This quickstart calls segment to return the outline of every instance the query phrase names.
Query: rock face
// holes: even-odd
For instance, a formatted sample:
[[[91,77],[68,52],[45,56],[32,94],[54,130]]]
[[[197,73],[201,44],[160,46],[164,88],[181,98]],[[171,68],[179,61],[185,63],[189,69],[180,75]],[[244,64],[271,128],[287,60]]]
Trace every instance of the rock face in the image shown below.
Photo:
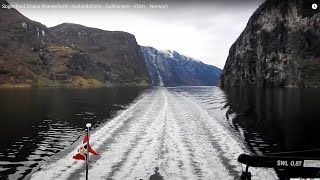
[[[104,32],[101,30],[91,30],[101,32],[100,37],[90,36],[91,40],[94,45],[90,46],[81,41],[77,42],[72,33],[67,36],[62,36],[52,31],[59,28],[50,29],[43,25],[27,18],[14,9],[0,9],[0,87],[22,87],[45,86],[90,86],[113,85],[128,85],[132,86],[143,85],[149,85],[149,77],[147,73],[146,66],[138,45],[136,44],[134,36],[123,32]],[[5,0],[0,0],[0,4],[8,4]],[[99,41],[95,41],[97,37],[106,42]],[[79,40],[83,36],[77,36]],[[61,24],[60,28],[65,27]],[[103,48],[105,44],[109,45]],[[123,56],[129,56],[124,59]],[[101,37],[103,33],[105,37]],[[127,42],[126,44],[120,42]]]
[[[103,68],[106,73],[106,80],[113,85],[148,85],[150,81],[143,55],[140,50],[140,46],[138,45],[134,36],[128,33],[122,32],[118,32],[106,31],[94,28],[91,28],[75,24],[66,23],[50,28],[50,31],[63,38],[68,45],[75,45],[83,48],[90,58],[93,61]]]
[[[152,84],[158,86],[183,86],[212,85],[216,85],[222,70],[217,67],[205,64],[197,60],[182,55],[174,51],[162,51],[155,49],[151,47],[141,47],[141,51],[143,52],[149,73],[152,80]]]
[[[320,15],[319,10],[313,10],[311,7],[313,1],[299,0],[266,0],[254,13],[249,20],[246,27],[239,37],[229,50],[229,54],[225,66],[221,75],[220,84],[223,87],[245,86],[268,87],[320,87]]]

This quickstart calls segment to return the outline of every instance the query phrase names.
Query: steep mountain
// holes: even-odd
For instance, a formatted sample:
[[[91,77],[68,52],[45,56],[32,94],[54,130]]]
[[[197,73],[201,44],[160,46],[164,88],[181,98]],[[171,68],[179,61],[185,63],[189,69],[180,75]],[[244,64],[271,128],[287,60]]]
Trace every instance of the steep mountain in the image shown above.
[[[216,85],[216,83],[219,78],[221,71],[222,70],[214,66],[208,65],[201,62],[192,58],[184,56],[174,51],[169,50],[167,51],[161,51],[151,47],[141,47],[141,51],[143,52],[149,73],[151,77],[153,85],[168,86],[172,86],[211,85]]]
[[[46,86],[90,86],[113,85],[148,85],[149,79],[144,61],[138,45],[135,42],[135,37],[127,33],[107,32],[108,36],[103,39],[112,47],[113,59],[109,59],[110,56],[94,56],[92,50],[87,48],[97,48],[97,54],[105,49],[98,49],[103,46],[102,42],[96,41],[92,36],[91,40],[95,41],[96,47],[80,47],[78,44],[85,46],[85,44],[76,43],[69,43],[67,36],[60,36],[55,33],[52,33],[50,29],[43,25],[27,18],[14,9],[6,9],[0,8],[0,87],[23,87]],[[120,66],[113,66],[107,63],[109,60],[114,64],[118,64]],[[126,40],[130,42],[127,45],[116,42],[126,42]],[[0,0],[1,4],[8,4],[5,0]],[[126,56],[127,54],[128,58],[121,59],[121,56]],[[109,53],[110,49],[105,51]]]
[[[80,48],[76,46],[67,46],[60,40],[53,35],[46,26],[28,19],[14,9],[0,9],[0,17],[0,87],[19,87],[42,86],[57,86],[61,85],[72,86],[77,86],[85,84],[90,85],[99,85],[103,78],[103,74],[94,73],[103,69],[90,60],[86,53]],[[1,0],[1,4],[9,4],[5,1]]]
[[[313,11],[312,4],[316,1],[302,0],[267,0],[256,10],[249,20],[245,29],[229,50],[229,55],[222,73],[220,83],[221,87],[238,86],[275,87],[320,87],[320,17],[319,8]]]
[[[106,31],[94,28],[91,28],[75,24],[66,23],[50,28],[50,31],[63,38],[67,44],[82,47],[86,53],[87,52],[91,60],[103,67],[107,73],[107,79],[111,84],[120,85],[148,85],[150,81],[143,55],[140,50],[140,46],[138,45],[134,36],[128,33],[122,32],[118,32]]]

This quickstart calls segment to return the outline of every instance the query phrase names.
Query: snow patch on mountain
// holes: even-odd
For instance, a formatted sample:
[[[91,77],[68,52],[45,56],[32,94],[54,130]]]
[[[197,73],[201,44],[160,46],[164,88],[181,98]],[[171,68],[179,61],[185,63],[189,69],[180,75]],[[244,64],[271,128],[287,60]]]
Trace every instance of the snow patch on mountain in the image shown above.
[[[148,71],[150,76],[152,80],[152,84],[156,86],[211,86],[216,84],[220,76],[221,71],[222,70],[214,66],[202,63],[201,61],[181,54],[175,51],[171,50],[160,50],[150,47],[141,47],[141,50],[144,56]]]

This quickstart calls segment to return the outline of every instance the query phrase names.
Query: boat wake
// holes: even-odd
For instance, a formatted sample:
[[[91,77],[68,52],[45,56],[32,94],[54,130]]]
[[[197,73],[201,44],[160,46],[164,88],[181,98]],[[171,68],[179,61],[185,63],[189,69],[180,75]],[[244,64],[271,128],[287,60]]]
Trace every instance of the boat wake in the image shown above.
[[[153,173],[155,167],[159,167],[159,173],[166,179],[188,179],[192,180],[199,179],[239,179],[242,170],[241,165],[237,163],[237,158],[241,153],[248,152],[241,139],[229,128],[223,124],[221,120],[223,112],[220,108],[215,108],[216,114],[211,108],[210,112],[204,107],[200,97],[192,97],[192,93],[187,93],[168,88],[158,88],[146,93],[141,99],[137,101],[113,119],[102,126],[91,135],[90,140],[92,147],[101,154],[98,156],[90,156],[89,175],[90,179],[139,179],[148,179]],[[85,175],[85,162],[73,160],[72,157],[76,151],[77,146],[72,146],[70,151],[62,156],[56,156],[42,166],[41,169],[34,174],[30,179],[84,179]],[[253,179],[276,179],[275,173],[270,170],[262,170],[250,169],[253,175]],[[222,94],[215,94],[207,103],[212,103],[223,107],[224,98]]]

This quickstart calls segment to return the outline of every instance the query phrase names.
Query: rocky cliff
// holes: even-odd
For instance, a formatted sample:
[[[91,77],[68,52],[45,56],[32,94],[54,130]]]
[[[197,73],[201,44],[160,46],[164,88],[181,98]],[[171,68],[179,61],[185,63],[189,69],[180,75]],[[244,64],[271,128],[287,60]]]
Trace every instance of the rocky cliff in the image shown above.
[[[52,31],[59,28],[50,29],[43,25],[27,18],[14,9],[0,9],[0,87],[23,87],[46,86],[87,86],[118,85],[128,85],[132,86],[143,85],[149,85],[149,77],[147,73],[146,66],[138,45],[136,44],[134,36],[123,32],[104,32],[101,30],[94,30],[102,33],[98,36],[90,36],[90,39],[94,45],[80,43],[81,38],[85,37],[84,33],[87,32],[89,37],[90,32],[80,30],[83,36],[77,35],[79,42],[73,38],[73,33],[62,35]],[[0,0],[0,4],[8,4],[5,0]],[[69,27],[61,24],[60,28]],[[99,42],[97,38],[104,40]],[[108,46],[103,45],[108,44]]]
[[[239,37],[229,50],[229,54],[225,66],[221,75],[220,83],[221,87],[240,86],[273,87],[320,87],[320,18],[319,7],[316,11],[311,8],[313,1],[301,0],[266,0],[254,13],[249,20],[246,27]]]
[[[75,45],[83,48],[90,58],[93,61],[106,70],[106,80],[113,85],[149,85],[150,81],[143,55],[140,50],[140,46],[138,45],[134,36],[128,33],[111,31],[106,31],[94,28],[91,28],[75,24],[66,23],[50,28],[50,31],[58,36],[63,38],[68,45]]]
[[[222,70],[214,66],[208,65],[201,62],[192,58],[184,56],[174,51],[169,50],[167,51],[161,51],[151,47],[141,47],[141,51],[143,52],[149,73],[152,80],[152,84],[158,86],[185,86],[212,85],[216,85],[216,83],[219,78],[221,71]]]

